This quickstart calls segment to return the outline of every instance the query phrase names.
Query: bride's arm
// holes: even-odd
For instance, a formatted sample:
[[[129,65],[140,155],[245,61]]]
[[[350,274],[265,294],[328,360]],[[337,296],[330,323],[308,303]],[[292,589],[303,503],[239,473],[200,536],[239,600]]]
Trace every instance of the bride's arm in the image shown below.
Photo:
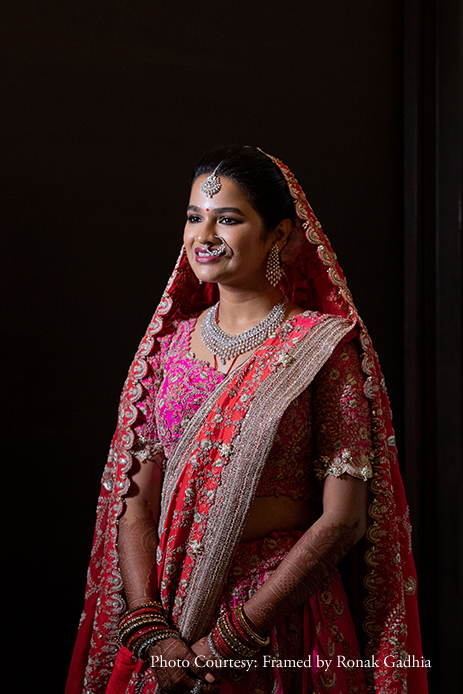
[[[264,633],[282,618],[296,609],[321,587],[343,557],[363,535],[366,529],[367,511],[367,483],[347,475],[337,477],[329,475],[324,481],[323,498],[323,512],[319,519],[308,529],[269,578],[244,605],[245,615],[258,632]]]
[[[124,512],[119,521],[118,547],[120,568],[123,581],[126,599],[130,609],[147,601],[156,599],[156,566],[157,526],[159,517],[162,480],[163,473],[159,464],[153,458],[140,463],[135,457],[131,480],[131,485],[125,500]]]
[[[324,477],[323,498],[323,513],[295,545],[272,575],[244,606],[245,613],[258,631],[265,631],[283,616],[293,611],[320,587],[348,551],[365,534],[367,518],[367,482],[363,480],[371,476],[370,408],[363,392],[364,376],[362,372],[358,345],[353,341],[337,348],[314,381],[313,404],[314,428],[316,435],[317,475]]]
[[[120,568],[127,602],[131,610],[144,602],[158,600],[156,582],[156,550],[158,542],[157,531],[163,475],[160,464],[163,461],[153,458],[141,462],[135,458],[131,478],[131,485],[125,500],[124,512],[119,522],[118,548]],[[197,678],[206,679],[202,691],[206,694],[211,694],[217,687],[206,682],[213,682],[214,678],[207,667],[198,667],[195,661],[196,654],[179,638],[168,638],[158,641],[149,651],[149,663],[153,668],[157,680],[164,692],[175,692],[193,689]],[[167,665],[171,661],[183,663],[189,662],[189,667]]]
[[[323,512],[321,516],[297,542],[274,572],[243,606],[245,617],[257,633],[264,634],[284,617],[294,611],[322,586],[342,558],[365,533],[367,514],[367,483],[346,474],[341,477],[329,476],[324,480],[323,501]],[[191,647],[193,651],[208,658],[214,658],[207,637],[203,637]]]

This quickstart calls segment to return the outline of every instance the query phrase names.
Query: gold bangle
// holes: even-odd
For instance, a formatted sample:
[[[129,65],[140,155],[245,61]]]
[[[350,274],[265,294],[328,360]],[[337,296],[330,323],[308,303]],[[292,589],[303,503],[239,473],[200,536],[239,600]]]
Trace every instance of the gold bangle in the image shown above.
[[[147,601],[132,608],[127,609],[121,616],[119,620],[120,622],[124,618],[133,613],[134,613],[140,609],[148,607],[157,608],[155,611],[159,614],[163,614],[163,606],[159,602],[155,601]]]
[[[217,621],[216,626],[222,638],[231,650],[233,650],[240,655],[244,657],[252,657],[259,650],[241,642],[237,636],[232,632],[223,615]]]
[[[264,637],[257,634],[251,627],[246,620],[243,610],[242,604],[239,604],[235,609],[235,613],[241,625],[248,635],[260,646],[267,646],[270,642],[270,636]]]

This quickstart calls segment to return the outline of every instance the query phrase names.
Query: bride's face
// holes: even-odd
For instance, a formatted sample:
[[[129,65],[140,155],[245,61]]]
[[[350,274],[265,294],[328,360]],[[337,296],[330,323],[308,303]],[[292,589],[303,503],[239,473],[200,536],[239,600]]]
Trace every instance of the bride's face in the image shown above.
[[[198,279],[207,282],[219,283],[227,286],[245,289],[262,285],[265,281],[265,273],[268,254],[273,238],[272,234],[265,242],[263,220],[251,205],[240,187],[230,179],[220,175],[221,190],[210,198],[201,191],[200,187],[207,175],[197,177],[192,186],[184,234],[184,242],[189,262]],[[220,253],[215,255],[208,254],[207,249],[214,251],[220,249]]]

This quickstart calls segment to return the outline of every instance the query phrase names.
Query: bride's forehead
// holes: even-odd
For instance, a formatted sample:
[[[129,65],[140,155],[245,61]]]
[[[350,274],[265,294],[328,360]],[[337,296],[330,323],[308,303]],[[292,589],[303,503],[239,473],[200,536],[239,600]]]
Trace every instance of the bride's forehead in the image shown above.
[[[201,175],[193,182],[190,194],[190,203],[198,205],[202,207],[217,207],[230,206],[232,201],[235,202],[233,206],[237,206],[238,201],[240,206],[246,205],[250,205],[248,198],[241,187],[231,179],[224,176],[220,176],[221,187],[219,191],[210,195],[204,192],[201,188],[202,183],[208,178],[208,174]]]
[[[208,197],[214,198],[219,195],[225,192],[232,194],[235,193],[240,195],[244,195],[242,188],[234,181],[228,177],[221,175],[218,178],[220,183],[220,187],[218,191],[208,195]],[[194,191],[199,191],[206,196],[208,194],[202,189],[202,185],[212,174],[202,174],[197,177],[193,183],[191,190]]]

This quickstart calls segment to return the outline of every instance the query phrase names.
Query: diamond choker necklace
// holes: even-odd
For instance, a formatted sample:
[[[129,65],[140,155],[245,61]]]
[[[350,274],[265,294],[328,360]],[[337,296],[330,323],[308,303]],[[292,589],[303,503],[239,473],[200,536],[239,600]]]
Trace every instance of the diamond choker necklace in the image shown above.
[[[242,333],[235,335],[226,334],[217,324],[217,312],[219,303],[213,306],[207,313],[201,326],[201,339],[210,352],[218,357],[222,364],[248,351],[261,345],[283,322],[287,305],[289,300],[285,295],[280,302],[276,304],[267,316],[259,323]]]

